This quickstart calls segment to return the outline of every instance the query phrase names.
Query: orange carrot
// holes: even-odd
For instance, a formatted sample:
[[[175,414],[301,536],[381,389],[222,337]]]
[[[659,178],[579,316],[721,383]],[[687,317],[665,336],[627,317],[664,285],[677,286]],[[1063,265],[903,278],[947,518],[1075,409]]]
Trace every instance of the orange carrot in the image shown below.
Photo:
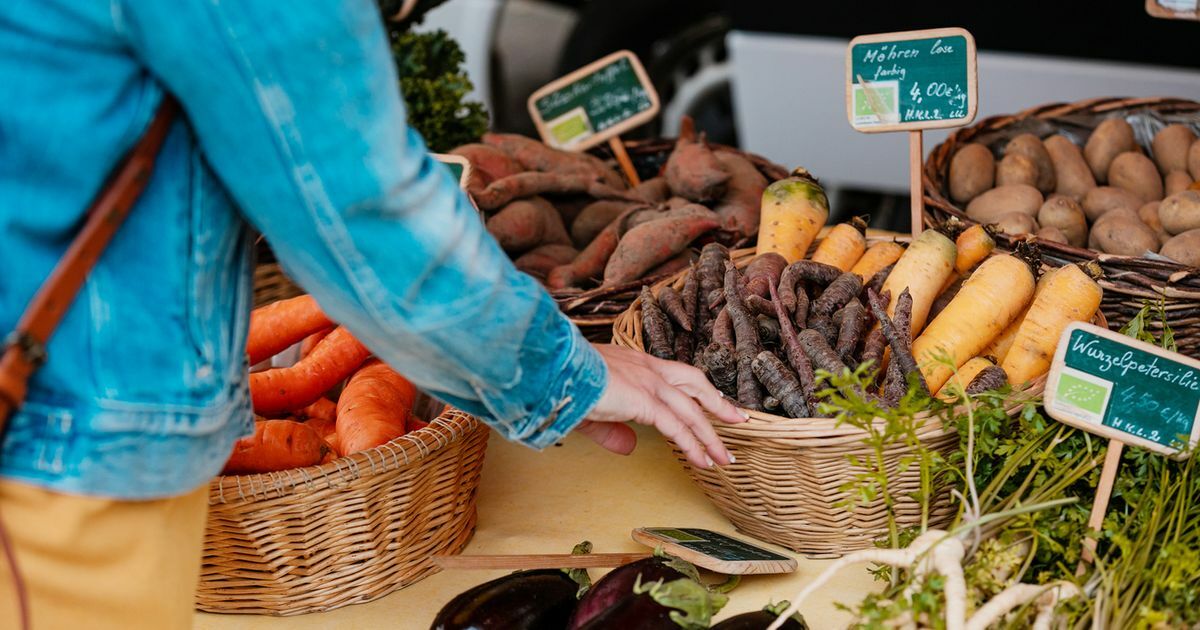
[[[864,282],[870,280],[876,273],[897,261],[904,252],[904,247],[893,241],[881,241],[869,247],[850,270],[861,277]]]
[[[968,274],[979,264],[995,249],[996,243],[990,230],[982,224],[976,224],[962,231],[957,237],[955,243],[957,252],[956,253],[955,268],[941,288],[939,295],[951,287],[960,278]]]
[[[301,343],[300,354],[301,358],[308,356],[320,341],[324,339],[333,329],[333,327],[329,327],[316,332],[304,338]]]
[[[320,330],[335,325],[323,312],[311,296],[305,295],[280,301],[256,309],[251,313],[247,341],[247,350],[250,365],[254,365],[273,356],[309,335]]]
[[[261,420],[256,422],[255,435],[239,439],[235,444],[221,474],[251,474],[272,472],[318,464],[323,460],[329,450],[328,446],[313,427],[290,420]]]
[[[844,271],[849,271],[862,256],[866,248],[865,232],[868,226],[861,218],[855,217],[849,222],[834,226],[820,243],[810,259],[834,266]]]
[[[272,369],[250,374],[249,381],[252,403],[257,413],[270,416],[309,405],[314,402],[324,393],[354,372],[370,356],[370,351],[342,327],[338,327],[319,343],[309,355],[290,367]]]
[[[310,422],[317,421],[327,421],[331,422],[336,419],[336,403],[324,397],[320,397],[313,403],[305,407],[296,410],[295,413],[297,420]]]
[[[341,454],[345,455],[379,446],[405,434],[406,422],[418,393],[412,384],[385,364],[376,360],[370,362],[353,375],[341,394],[337,406],[336,430]]]
[[[415,416],[411,416],[408,420],[407,424],[408,428],[408,434],[422,429],[429,426],[430,422],[426,422]]]

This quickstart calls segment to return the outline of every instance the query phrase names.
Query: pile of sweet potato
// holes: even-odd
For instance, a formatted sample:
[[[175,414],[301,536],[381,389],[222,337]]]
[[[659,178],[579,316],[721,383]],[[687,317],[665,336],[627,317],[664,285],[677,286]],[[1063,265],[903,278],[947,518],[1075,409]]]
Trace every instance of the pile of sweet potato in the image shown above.
[[[254,371],[249,376],[249,387],[256,420],[256,433],[237,442],[223,470],[224,475],[264,473],[319,464],[348,454],[374,448],[427,425],[412,413],[419,393],[409,381],[378,360],[349,331],[330,320],[311,297],[303,296],[260,307],[251,314],[247,351],[250,366],[259,364],[300,343],[300,357],[293,365]]]
[[[520,269],[536,277],[553,289],[610,286],[680,270],[694,259],[690,246],[697,240],[717,240],[728,243],[747,242],[757,233],[762,193],[768,183],[757,167],[739,153],[710,147],[685,116],[680,136],[661,173],[631,188],[614,167],[589,154],[560,151],[528,138],[506,134],[485,134],[482,143],[460,146],[451,152],[467,158],[473,166],[467,190],[487,217],[487,228]]]

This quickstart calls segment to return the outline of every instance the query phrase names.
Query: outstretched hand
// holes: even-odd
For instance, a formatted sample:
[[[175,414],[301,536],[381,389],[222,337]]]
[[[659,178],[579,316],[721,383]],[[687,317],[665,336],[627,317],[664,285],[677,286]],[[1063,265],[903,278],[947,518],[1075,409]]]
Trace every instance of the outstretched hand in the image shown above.
[[[630,454],[636,445],[636,434],[624,422],[631,421],[654,427],[678,446],[693,465],[703,468],[730,463],[733,459],[713,429],[701,406],[726,424],[744,422],[746,417],[708,382],[700,370],[681,363],[660,360],[644,353],[609,345],[595,345],[609,368],[609,385],[599,401],[577,430],[586,435],[608,450],[621,454]]]

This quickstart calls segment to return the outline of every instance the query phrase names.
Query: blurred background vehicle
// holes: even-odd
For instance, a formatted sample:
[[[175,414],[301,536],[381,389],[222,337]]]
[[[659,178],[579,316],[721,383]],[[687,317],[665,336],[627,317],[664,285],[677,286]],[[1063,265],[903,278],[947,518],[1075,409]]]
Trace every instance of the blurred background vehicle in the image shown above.
[[[848,127],[844,109],[844,57],[847,40],[858,34],[960,25],[974,33],[979,49],[979,119],[1047,103],[1105,96],[1174,96],[1200,100],[1200,54],[1195,53],[1200,24],[1151,18],[1140,0],[1086,4],[1021,0],[1003,3],[885,2],[878,0],[837,3],[784,3],[761,0],[506,0],[451,0],[429,12],[421,29],[444,28],[462,44],[477,96],[490,110],[493,129],[536,135],[524,104],[531,91],[556,77],[618,49],[631,49],[641,58],[662,99],[662,116],[629,136],[675,136],[681,115],[691,115],[712,141],[737,146],[788,166],[803,165],[820,178],[832,195],[835,220],[854,214],[870,214],[875,227],[907,229],[907,138],[905,134],[861,134]],[[948,130],[925,133],[926,152],[945,138]]]

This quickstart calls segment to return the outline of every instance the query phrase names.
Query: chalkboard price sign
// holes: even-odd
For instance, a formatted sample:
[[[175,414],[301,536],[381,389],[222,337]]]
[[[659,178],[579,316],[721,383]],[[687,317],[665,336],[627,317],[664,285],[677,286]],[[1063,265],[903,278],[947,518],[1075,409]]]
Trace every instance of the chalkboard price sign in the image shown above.
[[[528,108],[543,141],[553,147],[572,150],[584,150],[618,136],[622,133],[652,119],[659,110],[659,98],[638,58],[631,51],[618,51],[583,67],[540,88],[531,95],[528,101]]]
[[[1061,340],[1045,387],[1045,408],[1052,417],[1092,433],[1168,455],[1178,455],[1181,449],[1195,445],[1200,434],[1200,362],[1094,325],[1077,322],[1068,327]]]
[[[861,132],[877,132],[952,127],[968,124],[974,119],[977,106],[976,51],[973,36],[961,27],[858,36],[851,41],[847,53],[847,113],[852,127]]]

